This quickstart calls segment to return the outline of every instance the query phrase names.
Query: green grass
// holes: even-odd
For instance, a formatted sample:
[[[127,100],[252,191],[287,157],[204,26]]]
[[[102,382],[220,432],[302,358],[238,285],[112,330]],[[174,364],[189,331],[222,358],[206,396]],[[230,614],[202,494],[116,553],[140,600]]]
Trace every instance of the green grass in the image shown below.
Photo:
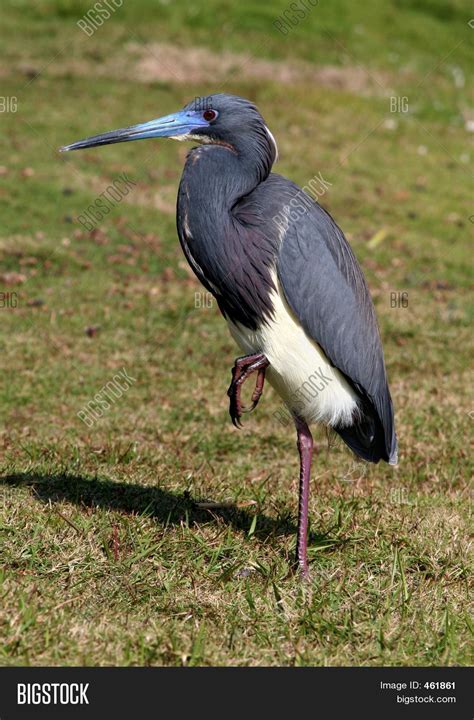
[[[286,37],[271,24],[287,5],[283,0],[272,3],[127,3],[89,39],[74,24],[89,8],[88,2],[11,0],[2,27],[1,96],[18,98],[18,112],[0,113],[2,153],[0,176],[0,292],[16,293],[17,307],[1,307],[0,550],[0,660],[1,664],[88,665],[447,665],[472,663],[469,573],[469,462],[467,445],[472,426],[472,400],[468,395],[472,277],[468,265],[472,186],[469,179],[468,78],[469,5],[464,2],[371,2],[363,8],[347,1],[321,3]],[[240,433],[228,420],[226,390],[236,351],[215,304],[195,302],[202,289],[186,266],[175,234],[174,203],[186,147],[170,142],[143,142],[60,156],[56,147],[87,135],[155,117],[221,88],[255,99],[278,141],[281,158],[277,170],[303,185],[320,172],[332,184],[321,201],[343,227],[366,273],[377,309],[397,414],[401,461],[398,469],[357,463],[340,443],[329,447],[324,430],[318,430],[310,509],[311,582],[304,586],[290,573],[295,541],[298,461],[293,431],[274,420],[281,403],[270,388]],[[157,42],[179,46],[190,70],[195,46],[203,47],[216,68],[216,80],[142,76],[141,60],[155,56]],[[123,171],[137,184],[127,197],[90,233],[76,219]],[[136,381],[91,429],[76,415],[123,367]],[[409,113],[390,113],[389,96],[408,97]],[[222,75],[217,53],[233,51],[236,68]],[[408,292],[407,308],[391,308],[392,293]],[[281,68],[302,68],[298,80],[286,83]],[[338,67],[339,84],[323,79],[329,65]],[[354,66],[363,73],[362,85],[353,82]]]

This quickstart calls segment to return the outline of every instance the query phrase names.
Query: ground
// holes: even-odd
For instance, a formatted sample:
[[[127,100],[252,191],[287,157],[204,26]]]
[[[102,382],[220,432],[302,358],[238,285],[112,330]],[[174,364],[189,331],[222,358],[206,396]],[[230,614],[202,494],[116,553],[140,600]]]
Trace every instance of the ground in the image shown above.
[[[474,415],[468,391],[470,358],[468,240],[473,227],[469,173],[473,119],[468,101],[470,15],[467,1],[320,2],[294,27],[280,24],[285,0],[271,2],[125,3],[89,37],[76,23],[91,7],[84,1],[10,1],[2,18],[0,205],[1,426],[0,431],[0,662],[5,665],[452,665],[472,662],[472,626],[469,619],[469,441]],[[176,237],[174,207],[186,146],[168,141],[133,143],[60,156],[56,148],[90,134],[147,120],[180,108],[192,98],[221,90],[247,96],[257,103],[280,146],[279,172],[306,186],[315,177],[320,201],[342,226],[366,274],[376,306],[396,412],[401,457],[398,468],[356,462],[345,448],[317,429],[310,509],[311,581],[304,586],[290,573],[295,544],[298,461],[293,428],[278,421],[281,403],[269,387],[241,432],[230,425],[226,391],[236,350],[213,299],[203,291],[185,263]],[[127,194],[107,206],[109,212],[92,226],[83,213],[125,173]],[[103,387],[122,371],[122,391],[104,404]],[[99,394],[104,414],[94,421],[83,408]]]

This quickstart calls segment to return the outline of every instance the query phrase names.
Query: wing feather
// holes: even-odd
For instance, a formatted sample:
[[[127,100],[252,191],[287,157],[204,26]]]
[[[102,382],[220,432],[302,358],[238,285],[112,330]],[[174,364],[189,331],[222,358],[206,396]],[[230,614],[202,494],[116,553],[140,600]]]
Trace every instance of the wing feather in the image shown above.
[[[318,343],[334,366],[342,372],[362,399],[364,412],[374,421],[373,435],[364,456],[371,460],[384,459],[392,463],[396,462],[397,445],[394,426],[393,407],[387,381],[382,346],[374,308],[363,273],[343,233],[328,213],[314,201],[301,216],[289,221],[281,243],[277,260],[277,270],[288,304],[309,336]],[[360,437],[354,445],[360,444]]]

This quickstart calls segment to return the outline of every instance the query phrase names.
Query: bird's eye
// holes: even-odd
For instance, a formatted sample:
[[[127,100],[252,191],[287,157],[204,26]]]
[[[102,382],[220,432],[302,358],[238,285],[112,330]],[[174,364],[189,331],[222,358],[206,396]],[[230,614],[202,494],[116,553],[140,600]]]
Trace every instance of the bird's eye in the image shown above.
[[[208,109],[204,111],[203,116],[204,119],[209,122],[213,121],[217,116],[217,112],[216,111],[211,109]]]

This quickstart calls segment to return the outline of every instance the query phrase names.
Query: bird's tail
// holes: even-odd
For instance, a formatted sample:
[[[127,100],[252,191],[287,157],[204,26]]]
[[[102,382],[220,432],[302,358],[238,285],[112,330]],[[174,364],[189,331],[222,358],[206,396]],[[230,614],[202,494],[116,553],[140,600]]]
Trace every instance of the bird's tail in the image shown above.
[[[390,428],[384,428],[377,413],[372,406],[366,404],[361,414],[356,418],[351,426],[341,427],[335,427],[334,429],[353,452],[361,458],[369,462],[378,463],[381,459],[392,465],[396,465],[398,461],[397,442],[393,425],[393,417],[391,412]]]

